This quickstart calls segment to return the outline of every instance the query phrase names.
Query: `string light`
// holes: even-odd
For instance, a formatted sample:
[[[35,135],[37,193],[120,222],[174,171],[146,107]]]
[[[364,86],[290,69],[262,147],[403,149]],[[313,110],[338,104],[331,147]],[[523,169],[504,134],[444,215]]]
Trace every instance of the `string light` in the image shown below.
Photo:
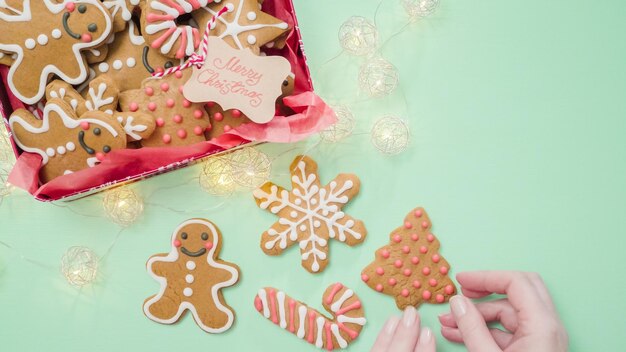
[[[382,97],[390,94],[398,87],[399,76],[396,67],[388,61],[382,58],[378,57],[367,61],[361,67],[359,73],[359,85],[362,91],[366,92],[371,97]]]
[[[199,182],[201,187],[208,193],[212,195],[221,196],[229,195],[234,192],[236,185],[232,178],[233,168],[228,155],[223,155],[221,156],[215,156],[211,157],[204,163],[204,167],[200,173]]]
[[[347,107],[343,106],[336,106],[332,108],[336,114],[337,118],[337,122],[320,132],[320,138],[325,141],[330,143],[334,143],[339,141],[351,135],[354,129],[356,124],[356,120],[351,112]]]
[[[440,0],[402,0],[402,4],[410,18],[413,20],[417,20],[424,17],[431,15],[435,11],[439,5]]]
[[[106,215],[114,222],[122,226],[127,227],[135,222],[143,212],[144,206],[143,200],[131,189],[124,187],[120,187],[106,192],[103,201],[103,205]]]
[[[98,268],[98,257],[94,251],[86,247],[75,246],[69,248],[62,258],[61,263],[61,272],[68,282],[72,285],[80,287],[90,283],[94,281],[96,277]]]
[[[339,41],[342,48],[346,51],[354,55],[360,56],[368,54],[376,50],[378,42],[378,32],[374,24],[369,20],[363,17],[353,16],[342,24],[339,30]]]
[[[235,183],[241,186],[251,189],[257,188],[269,180],[272,164],[270,158],[264,153],[255,148],[249,147],[245,147],[232,153],[230,157],[232,168],[232,177]]]
[[[371,141],[375,148],[384,154],[391,155],[399,154],[407,149],[410,137],[409,127],[405,121],[393,116],[386,116],[377,121],[372,128],[371,135]]]

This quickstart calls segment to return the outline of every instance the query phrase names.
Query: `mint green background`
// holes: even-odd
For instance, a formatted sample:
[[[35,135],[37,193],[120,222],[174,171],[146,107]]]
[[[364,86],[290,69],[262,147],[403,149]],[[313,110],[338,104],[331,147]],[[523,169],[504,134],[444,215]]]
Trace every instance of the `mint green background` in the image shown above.
[[[365,220],[370,235],[364,244],[352,249],[337,242],[331,243],[331,264],[323,274],[313,276],[300,268],[297,248],[279,257],[266,257],[258,247],[259,235],[276,219],[256,207],[249,192],[228,198],[211,197],[199,189],[195,180],[200,168],[194,167],[146,180],[132,186],[149,201],[142,219],[115,239],[120,228],[102,216],[99,195],[59,207],[34,201],[26,194],[17,190],[0,204],[0,240],[13,246],[12,250],[0,246],[0,351],[109,351],[150,350],[311,351],[315,349],[263,319],[252,307],[257,288],[272,285],[318,308],[325,286],[338,280],[355,289],[363,299],[369,323],[351,350],[367,351],[388,314],[398,314],[392,299],[372,291],[359,280],[360,270],[410,209],[420,204],[428,210],[445,255],[455,272],[480,269],[515,269],[541,272],[551,291],[571,337],[571,351],[622,351],[626,291],[624,255],[626,228],[626,133],[626,2],[620,0],[480,1],[444,0],[438,12],[388,42],[382,54],[396,65],[401,75],[401,91],[389,98],[366,103],[352,92],[360,59],[343,55],[328,65],[322,64],[340,51],[336,38],[339,25],[352,14],[373,18],[378,1],[297,0],[296,4],[307,52],[320,94],[333,102],[350,105],[359,121],[355,135],[336,145],[322,144],[309,153],[319,161],[322,179],[327,182],[339,172],[353,172],[362,178],[361,194],[346,209],[349,214]],[[239,264],[243,273],[241,282],[223,293],[237,313],[237,324],[223,336],[202,333],[189,316],[173,327],[157,324],[144,317],[141,308],[143,300],[157,291],[158,285],[145,272],[144,263],[151,254],[168,251],[171,230],[188,217],[206,217],[217,223],[226,237],[222,258]],[[59,273],[60,258],[69,246],[84,245],[103,255],[114,241],[114,245],[103,263],[97,282],[80,290],[68,285]],[[370,145],[367,133],[374,119],[387,113],[400,114],[410,121],[412,141],[409,151],[395,157],[383,157]],[[294,155],[318,143],[315,137],[298,147],[266,145],[260,148],[275,158],[273,181],[286,184],[286,168]],[[383,9],[378,18],[382,38],[386,38],[406,21],[397,7]],[[436,315],[447,310],[447,305],[420,307],[424,323],[438,331]],[[442,351],[460,351],[464,349],[446,342],[436,333]],[[81,217],[78,212],[97,216]]]

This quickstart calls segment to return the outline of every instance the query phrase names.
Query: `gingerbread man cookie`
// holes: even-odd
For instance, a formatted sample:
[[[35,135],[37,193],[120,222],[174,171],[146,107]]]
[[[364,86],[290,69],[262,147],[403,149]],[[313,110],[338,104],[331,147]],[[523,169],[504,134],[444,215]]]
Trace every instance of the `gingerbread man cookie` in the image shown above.
[[[350,289],[338,282],[329,286],[324,293],[322,302],[325,309],[332,314],[333,318],[331,319],[314,309],[288,296],[284,292],[271,288],[264,288],[258,291],[254,303],[256,310],[275,324],[317,347],[331,351],[338,348],[345,349],[350,343],[356,339],[366,322],[361,302],[358,296]]]
[[[267,255],[279,255],[290,246],[299,243],[301,254],[302,266],[311,273],[320,273],[328,263],[328,239],[335,239],[352,246],[363,242],[366,236],[366,229],[362,222],[354,219],[340,210],[359,192],[360,182],[357,176],[352,174],[341,174],[323,188],[320,184],[316,162],[307,156],[297,156],[290,166],[293,191],[289,191],[268,181],[253,193],[258,206],[280,217],[271,228],[262,234],[261,247]]]
[[[254,53],[258,55],[260,52],[260,47],[279,37],[289,30],[288,24],[262,11],[257,0],[214,0],[213,2],[199,10],[192,13],[193,17],[199,25],[201,35],[204,35],[204,30],[209,22],[218,12],[224,6],[229,10],[218,18],[214,27],[210,28],[210,35],[224,39],[226,43],[236,48],[241,49],[248,48]]]
[[[152,115],[156,123],[155,132],[148,138],[141,140],[142,147],[181,146],[194,144],[199,142],[206,141],[205,132],[210,126],[209,120],[203,104],[190,102],[184,98],[182,91],[184,83],[189,79],[192,70],[188,69],[184,71],[179,71],[160,79],[148,79],[143,82],[143,88],[120,93],[120,106],[122,111],[147,113]]]
[[[51,99],[45,106],[42,120],[38,120],[33,114],[24,109],[17,109],[8,120],[15,142],[23,151],[37,154],[42,157],[42,167],[40,171],[41,182],[45,183],[57,177],[96,165],[101,162],[110,151],[126,147],[126,137],[123,129],[111,116],[99,111],[90,111],[78,118],[73,109],[61,99]]]
[[[147,269],[149,273],[160,285],[160,292],[144,301],[143,310],[148,318],[156,322],[164,324],[172,324],[180,320],[185,312],[189,310],[198,326],[203,330],[210,333],[221,333],[229,329],[233,324],[235,317],[234,311],[225,303],[221,289],[232,286],[237,283],[239,276],[239,269],[237,265],[220,260],[218,256],[222,245],[222,236],[216,226],[208,220],[200,219],[193,219],[183,222],[174,232],[171,240],[172,248],[169,253],[156,255],[150,258],[147,263]]]
[[[110,13],[113,20],[113,32],[118,32],[123,31],[126,27],[127,23],[130,23],[133,13],[139,6],[140,1],[144,0],[103,0],[102,3],[104,6]]]
[[[11,66],[7,78],[10,89],[15,95],[26,104],[35,104],[43,97],[46,84],[52,75],[56,75],[70,84],[80,84],[88,78],[86,63],[81,51],[99,46],[110,36],[112,25],[110,15],[99,0],[57,0],[42,0],[38,1],[22,0],[20,6],[11,6],[5,1],[0,2],[0,26],[0,51],[18,54]]]
[[[377,291],[395,297],[396,304],[399,309],[403,309],[409,306],[418,306],[425,302],[434,304],[447,302],[455,293],[456,289],[448,274],[450,267],[448,263],[439,253],[440,244],[436,237],[430,232],[431,224],[430,219],[423,208],[416,208],[406,216],[403,226],[396,228],[390,235],[390,240],[389,244],[376,250],[376,259],[362,271],[362,279],[368,286]]]

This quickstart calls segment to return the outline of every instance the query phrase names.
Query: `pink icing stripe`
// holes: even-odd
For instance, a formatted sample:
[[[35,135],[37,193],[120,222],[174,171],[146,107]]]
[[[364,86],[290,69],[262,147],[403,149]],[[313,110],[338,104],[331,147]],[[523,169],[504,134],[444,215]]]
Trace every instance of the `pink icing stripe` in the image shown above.
[[[345,314],[345,313],[354,309],[358,309],[361,308],[361,302],[358,300],[356,301],[350,305],[341,309],[338,311],[336,313],[337,316]]]
[[[195,28],[192,29],[194,43],[194,47],[196,47],[196,49],[199,45],[201,40],[200,37],[199,30]]]
[[[165,14],[148,13],[146,17],[146,21],[149,23],[161,21],[167,21],[176,19],[173,16]]]
[[[186,13],[182,7],[176,3],[170,0],[160,0],[164,3],[170,7],[171,7],[177,10],[181,15]]]
[[[331,304],[334,298],[338,291],[340,291],[343,287],[344,286],[340,283],[336,283],[329,294],[329,295],[326,300],[327,305],[328,304]]]
[[[337,322],[337,324],[341,330],[342,330],[345,332],[349,335],[351,339],[356,339],[357,336],[358,338],[359,333],[346,327],[343,323],[339,322]]]
[[[334,349],[332,336],[331,333],[331,325],[327,320],[324,325],[326,337],[326,349],[327,351],[331,351]]]
[[[278,324],[278,319],[276,311],[275,291],[272,289],[269,290],[270,311],[270,319],[276,324]]]
[[[194,10],[202,6],[201,5],[201,4],[196,1],[198,0],[189,0],[189,1],[191,4]]]
[[[314,341],[314,334],[315,336],[314,329],[314,323],[315,317],[316,315],[314,311],[309,311],[309,325],[307,341],[312,344]]]
[[[181,44],[180,42],[179,48],[176,55],[176,58],[184,58],[185,54],[185,48],[187,44],[187,32],[183,30],[181,34]]]
[[[292,299],[290,299],[288,305],[289,303],[289,331],[293,333],[295,332],[294,316],[295,312],[295,301]]]
[[[151,46],[156,49],[161,47],[163,44],[171,35],[177,29],[176,27],[172,27],[168,29],[163,35],[153,42]]]
[[[258,295],[256,296],[255,297],[255,302],[254,300],[255,307],[257,311],[261,312],[263,308],[261,300]]]

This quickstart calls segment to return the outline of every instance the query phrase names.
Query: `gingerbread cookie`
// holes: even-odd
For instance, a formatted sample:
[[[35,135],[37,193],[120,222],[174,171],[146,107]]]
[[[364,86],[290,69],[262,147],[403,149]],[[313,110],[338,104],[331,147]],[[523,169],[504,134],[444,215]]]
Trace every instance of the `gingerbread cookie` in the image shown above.
[[[219,10],[225,6],[229,10],[218,18],[214,27],[210,29],[210,35],[224,39],[224,41],[235,48],[241,49],[248,48],[254,53],[258,55],[260,51],[260,47],[279,37],[289,30],[288,24],[262,11],[257,0],[217,0],[199,10],[192,13],[193,17],[199,25],[201,35],[204,35],[204,30],[211,19],[217,14]]]
[[[86,112],[79,119],[73,109],[61,99],[51,99],[45,106],[42,120],[38,120],[33,114],[23,109],[16,110],[9,119],[9,123],[15,142],[23,151],[37,154],[42,157],[42,167],[40,171],[41,182],[45,183],[59,176],[97,165],[105,158],[106,154],[115,149],[123,149],[126,145],[126,137],[123,129],[111,116],[99,111]]]
[[[210,333],[221,333],[229,329],[233,324],[235,317],[234,311],[225,303],[221,289],[232,286],[237,283],[239,276],[239,269],[237,265],[220,260],[218,256],[222,246],[222,235],[216,226],[208,220],[200,219],[193,219],[183,222],[174,232],[171,240],[172,248],[170,252],[153,256],[147,262],[147,271],[160,285],[159,293],[145,300],[143,310],[146,316],[153,321],[164,324],[174,324],[189,310],[198,326],[203,330]]]
[[[255,297],[254,305],[257,311],[277,325],[309,343],[321,348],[331,351],[338,348],[345,349],[352,341],[356,339],[366,322],[360,299],[353,291],[340,283],[336,283],[329,286],[324,293],[322,302],[325,309],[333,315],[331,319],[314,309],[288,296],[284,292],[271,288],[262,288]]]
[[[56,75],[70,84],[80,84],[88,78],[87,68],[81,51],[100,46],[108,37],[111,32],[112,24],[109,13],[98,0],[56,1],[50,0],[22,1],[20,6],[12,6],[5,1],[0,2],[0,35],[0,51],[16,53],[17,57],[10,67],[7,79],[11,91],[26,104],[35,104],[43,97],[46,84],[52,75]]]
[[[316,162],[307,156],[297,156],[290,166],[293,191],[289,191],[268,181],[253,193],[258,206],[280,217],[274,225],[262,234],[261,247],[267,255],[278,255],[297,242],[301,252],[302,266],[311,273],[322,272],[328,263],[328,239],[335,239],[352,246],[360,243],[366,238],[366,229],[362,222],[354,219],[340,210],[359,192],[360,182],[357,176],[352,174],[341,174],[323,188],[320,184]]]
[[[409,306],[418,306],[425,302],[433,304],[446,302],[455,294],[456,289],[448,274],[450,267],[448,263],[439,253],[440,243],[430,230],[431,222],[423,208],[417,208],[409,213],[405,218],[404,225],[395,229],[390,235],[390,241],[388,245],[380,248],[376,251],[376,259],[363,270],[362,279],[368,286],[377,291],[394,297],[398,308],[403,309]]]
[[[117,112],[119,90],[113,81],[106,74],[93,80],[89,84],[89,88],[86,93],[87,98],[85,99],[70,85],[65,82],[58,80],[51,82],[46,89],[46,99],[56,98],[64,100],[75,112],[77,116],[81,116],[88,111],[100,111],[110,115],[121,124],[127,136],[128,142],[138,141],[148,137],[155,131],[156,124],[151,115],[139,112]]]
[[[144,39],[139,33],[134,23],[130,21],[126,29],[120,33],[116,33],[113,41],[109,48],[109,52],[107,58],[101,62],[90,66],[94,72],[94,76],[99,76],[106,73],[116,84],[120,91],[140,88],[143,80],[147,78],[151,77],[152,73],[171,67],[180,63],[179,60],[169,58],[161,54],[158,50],[150,48],[146,43]]]
[[[123,31],[126,27],[127,23],[130,23],[134,10],[139,7],[140,0],[103,0],[102,3],[104,6],[110,13],[113,20],[113,32],[118,32]]]
[[[204,133],[210,125],[207,114],[204,108],[203,104],[191,102],[185,99],[182,93],[183,84],[190,78],[192,70],[188,69],[184,71],[179,71],[160,79],[148,79],[143,82],[143,88],[124,92],[120,94],[120,106],[122,111],[133,112],[141,112],[149,114],[153,117],[156,123],[155,132],[148,138],[141,140],[142,147],[179,146],[195,144],[206,140]]]

